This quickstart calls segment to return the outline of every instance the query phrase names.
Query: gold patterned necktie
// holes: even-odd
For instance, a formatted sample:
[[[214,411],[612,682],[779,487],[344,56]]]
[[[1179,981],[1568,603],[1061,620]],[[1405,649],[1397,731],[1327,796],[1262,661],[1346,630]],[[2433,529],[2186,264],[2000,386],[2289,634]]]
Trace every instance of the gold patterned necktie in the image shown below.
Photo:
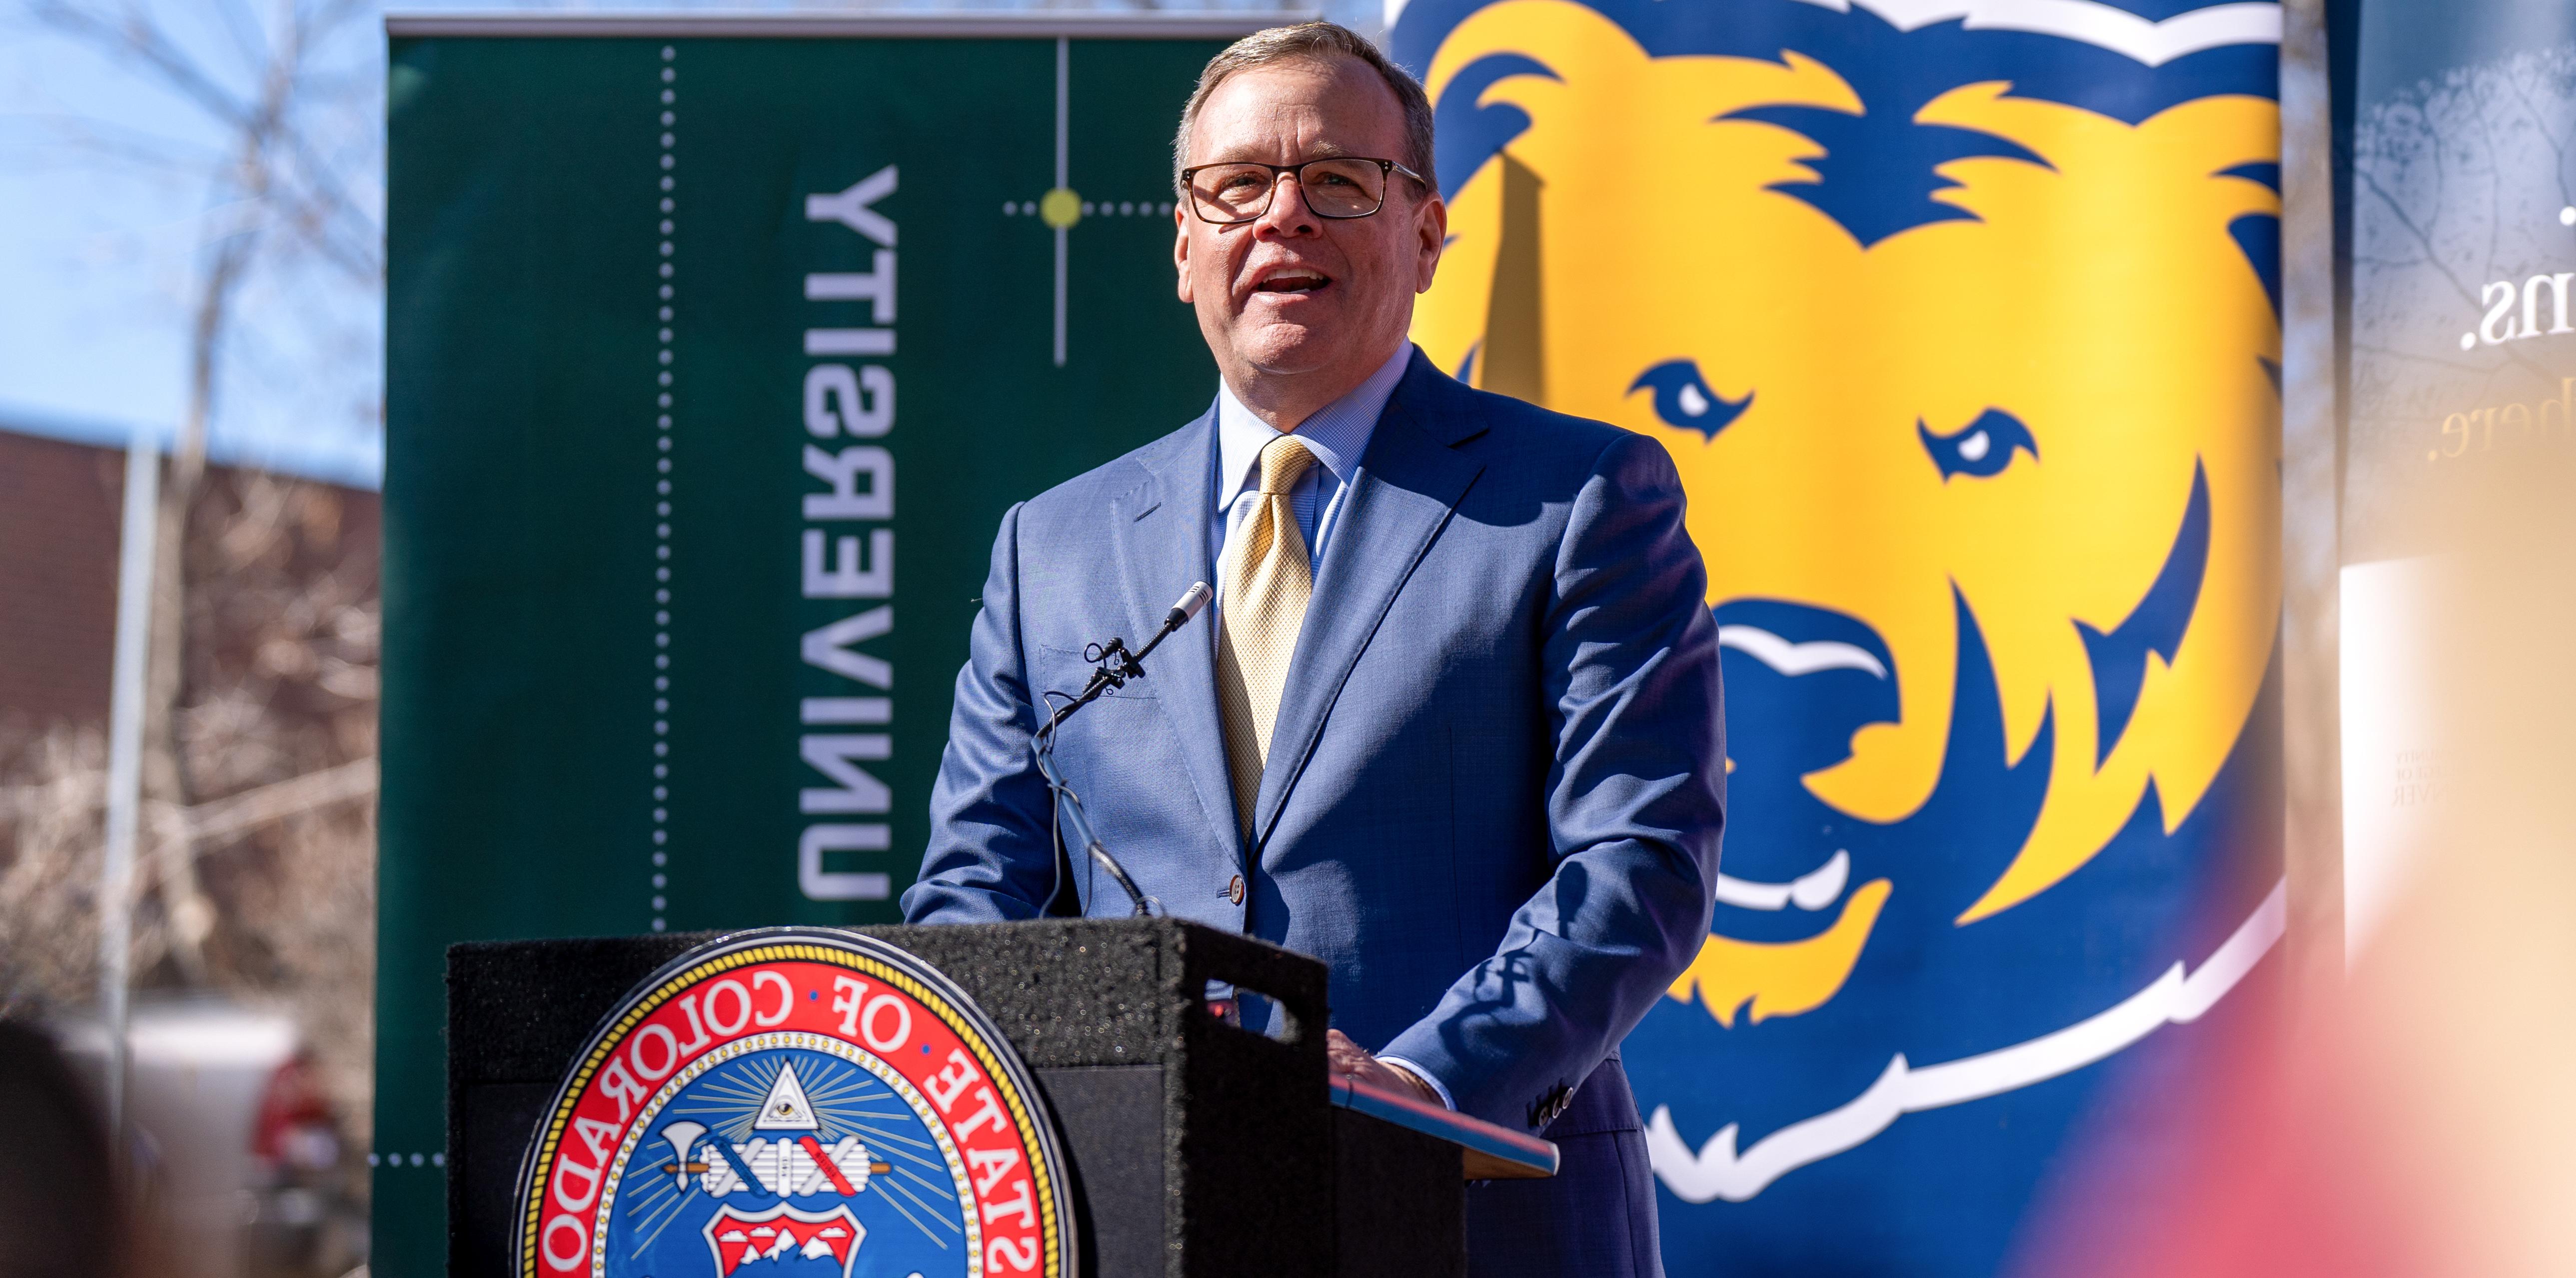
[[[1291,659],[1310,603],[1312,587],[1308,550],[1290,503],[1289,492],[1316,460],[1295,436],[1281,436],[1265,446],[1260,456],[1257,499],[1225,546],[1220,571],[1224,590],[1216,670],[1230,775],[1240,824],[1248,830]]]

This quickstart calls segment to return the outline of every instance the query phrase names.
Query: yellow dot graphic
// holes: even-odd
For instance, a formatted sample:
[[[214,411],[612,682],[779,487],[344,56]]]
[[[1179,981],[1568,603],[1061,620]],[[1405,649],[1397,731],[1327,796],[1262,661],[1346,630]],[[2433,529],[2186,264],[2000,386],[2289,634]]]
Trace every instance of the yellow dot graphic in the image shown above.
[[[1042,197],[1039,210],[1041,219],[1050,227],[1061,229],[1071,227],[1080,219],[1082,203],[1078,193],[1068,188],[1059,187],[1049,191]]]

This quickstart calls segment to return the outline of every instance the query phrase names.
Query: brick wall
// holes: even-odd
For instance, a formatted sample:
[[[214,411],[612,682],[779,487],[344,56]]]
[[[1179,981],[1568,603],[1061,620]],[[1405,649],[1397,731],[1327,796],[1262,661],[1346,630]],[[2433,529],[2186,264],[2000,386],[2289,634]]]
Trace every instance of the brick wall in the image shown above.
[[[22,718],[35,726],[61,721],[104,721],[110,695],[117,553],[124,460],[123,451],[0,432],[0,717]]]
[[[0,723],[35,729],[62,722],[105,723],[110,702],[116,581],[125,458],[123,450],[0,431]],[[356,571],[372,587],[379,523],[376,493],[333,487],[331,526],[318,546],[304,536],[286,569],[293,576]],[[194,514],[200,539],[189,548],[191,580],[200,585],[223,569],[221,548],[202,544],[202,535],[238,508],[245,472],[210,466]],[[196,686],[220,665],[238,665],[244,620],[221,609],[204,616],[209,600],[192,597],[188,683]],[[301,706],[277,706],[293,716]]]

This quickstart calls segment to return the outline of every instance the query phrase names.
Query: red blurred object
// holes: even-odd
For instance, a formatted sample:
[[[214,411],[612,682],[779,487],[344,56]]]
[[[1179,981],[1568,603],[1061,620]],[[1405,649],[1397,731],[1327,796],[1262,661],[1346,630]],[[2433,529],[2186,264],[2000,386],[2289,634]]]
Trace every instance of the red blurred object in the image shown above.
[[[2404,1169],[2371,1100],[2375,1083],[2340,1018],[2339,999],[2320,997],[2302,1022],[2291,1020],[2275,987],[2193,1062],[2188,1083],[2170,1090],[2190,1101],[2148,1119],[2183,1123],[2187,1150],[2174,1174],[2145,1184],[2075,1174],[2013,1272],[2020,1278],[2418,1278],[2442,1272],[2419,1204],[2410,1200]],[[2117,1132],[2106,1131],[2095,1145],[2117,1144]]]
[[[338,1144],[330,1108],[309,1054],[300,1051],[273,1070],[259,1103],[253,1127],[251,1153],[270,1169],[327,1167],[338,1160]]]

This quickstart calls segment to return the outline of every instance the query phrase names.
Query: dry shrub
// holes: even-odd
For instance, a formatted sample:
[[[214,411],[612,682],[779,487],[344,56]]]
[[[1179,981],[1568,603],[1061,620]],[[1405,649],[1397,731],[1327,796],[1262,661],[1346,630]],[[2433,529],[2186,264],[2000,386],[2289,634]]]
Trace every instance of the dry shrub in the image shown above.
[[[251,471],[210,470],[189,518],[180,710],[148,777],[137,855],[132,967],[137,994],[200,990],[291,1013],[334,1101],[345,1145],[361,1169],[371,1127],[375,890],[374,768],[379,617],[375,496]],[[41,1015],[88,1008],[95,1000],[107,726],[99,721],[69,724],[0,723],[0,1014]]]

